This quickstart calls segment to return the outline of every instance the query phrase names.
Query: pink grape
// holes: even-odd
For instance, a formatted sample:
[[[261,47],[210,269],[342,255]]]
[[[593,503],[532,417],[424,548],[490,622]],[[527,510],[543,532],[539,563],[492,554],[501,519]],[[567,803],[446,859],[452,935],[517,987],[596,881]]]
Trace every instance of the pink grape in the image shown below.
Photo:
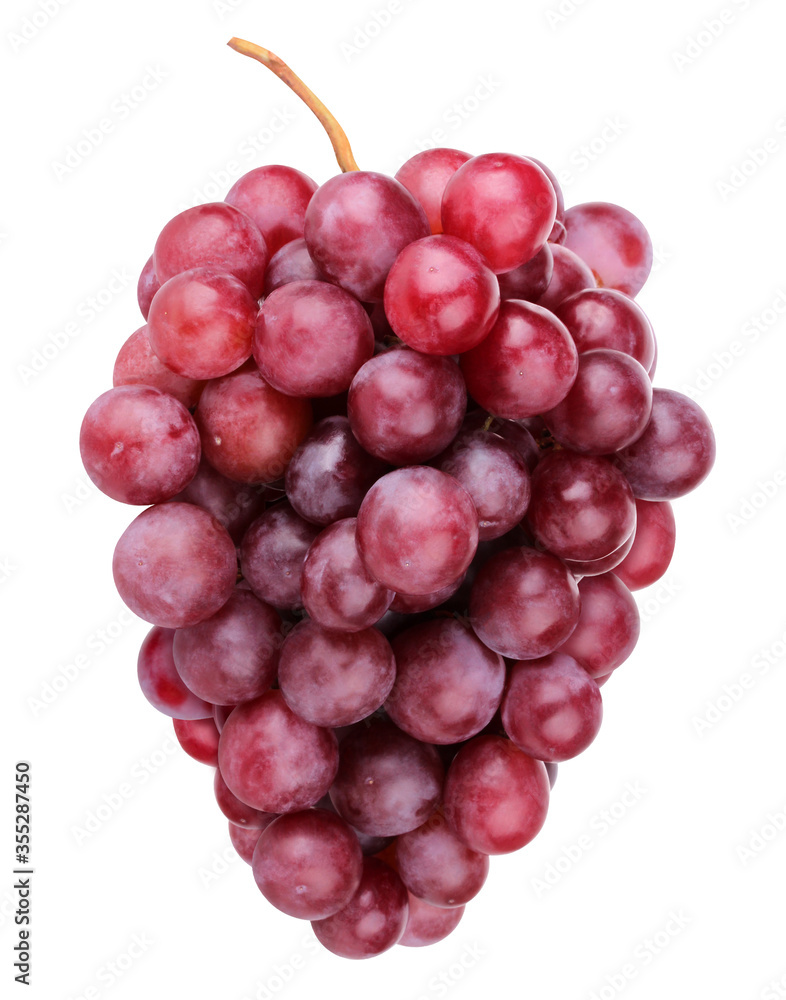
[[[414,155],[400,167],[394,178],[405,186],[425,210],[432,234],[439,234],[443,232],[441,212],[442,200],[446,184],[460,166],[472,158],[470,154],[450,148],[439,147],[424,150]]]
[[[552,275],[546,290],[537,301],[539,305],[555,312],[566,299],[585,289],[594,289],[596,285],[595,277],[589,267],[581,258],[563,245],[551,245],[552,257]]]
[[[457,926],[463,915],[465,906],[447,908],[432,906],[408,892],[409,912],[405,931],[398,944],[403,946],[418,947],[434,944],[448,936]]]
[[[138,505],[160,503],[178,494],[196,476],[201,452],[199,434],[193,419],[182,403],[157,389],[140,384],[111,388],[92,403],[83,420],[80,431],[80,449],[82,461],[89,477],[102,492],[121,502]]]
[[[191,379],[212,379],[228,374],[239,367],[250,357],[257,312],[257,302],[240,280],[233,275],[209,268],[195,268],[178,274],[162,285],[152,302],[148,319],[148,335],[153,352],[165,366],[179,375]]]
[[[460,167],[447,182],[442,201],[442,220],[444,232],[462,239],[476,247],[484,255],[495,274],[511,271],[531,259],[545,243],[554,224],[557,204],[554,189],[544,172],[532,161],[516,155],[503,153],[491,153],[475,156]]]
[[[396,665],[395,683],[385,703],[387,714],[399,728],[425,743],[450,744],[466,740],[480,732],[492,719],[499,706],[505,682],[505,667],[501,656],[485,647],[470,629],[457,620],[449,618],[435,620],[416,625],[398,634],[392,641]]]
[[[262,831],[258,828],[248,827],[244,827],[229,821],[228,825],[230,840],[239,857],[248,864],[251,865],[255,848]]]
[[[416,464],[432,458],[445,448],[457,433],[464,415],[467,397],[465,383],[458,366],[449,358],[431,356],[403,348],[380,354],[365,363],[355,376],[349,391],[347,414],[355,437],[367,452],[389,463],[399,465]]]
[[[265,487],[233,482],[217,472],[203,456],[196,475],[186,487],[172,499],[176,501],[191,503],[208,511],[225,527],[235,543],[239,544],[248,527],[265,509]]]
[[[256,699],[237,706],[225,723],[219,742],[219,764],[223,778],[234,795],[256,809],[276,813],[294,812],[316,804],[332,784],[338,765],[338,750],[335,736],[330,730],[318,727],[298,717],[287,705],[280,691],[272,689]]]
[[[259,483],[274,482],[283,474],[292,456],[311,427],[312,413],[309,401],[283,395],[271,387],[255,368],[245,368],[240,371],[211,382],[203,392],[195,416],[200,431],[204,453],[212,466],[229,479],[243,483]]]
[[[265,274],[264,295],[268,295],[278,288],[295,281],[308,280],[316,280],[327,281],[327,277],[321,271],[311,257],[304,239],[300,237],[282,246],[272,257]]]
[[[331,631],[310,620],[304,620],[294,627],[284,642],[279,665],[279,685],[286,702],[298,716],[316,725],[334,728],[353,724],[366,718],[379,708],[388,696],[395,679],[395,661],[388,640],[374,628],[348,633]]]
[[[527,520],[538,542],[555,555],[570,560],[595,560],[609,555],[622,545],[635,529],[636,510],[633,495],[625,477],[609,458],[579,454],[568,451],[556,451],[542,459],[532,476],[532,495],[527,514]]]
[[[669,566],[674,550],[676,538],[676,524],[671,504],[666,501],[657,502],[636,499],[637,521],[635,534],[630,551],[614,570],[616,576],[631,590],[637,590],[649,586],[663,576]]]
[[[300,518],[286,501],[272,506],[249,527],[240,548],[240,562],[242,574],[258,598],[278,608],[294,608],[302,605],[301,590],[303,567],[309,548],[319,533],[319,529]]]
[[[393,947],[402,938],[408,918],[408,894],[397,873],[382,861],[375,858],[365,858],[363,864],[363,872],[360,884],[350,902],[335,914],[322,920],[312,922],[312,928],[317,938],[326,949],[341,957],[355,959],[368,958],[382,953]]]
[[[191,690],[213,704],[237,704],[258,697],[271,687],[275,678],[279,650],[283,641],[281,618],[272,607],[259,600],[249,591],[236,590],[222,608],[212,617],[193,626],[176,630],[173,651],[178,671]]]
[[[579,255],[590,267],[604,287],[616,289],[632,297],[641,289],[650,273],[653,259],[653,250],[650,237],[640,220],[631,212],[614,204],[602,202],[591,202],[574,206],[567,211],[564,220],[567,232],[565,246]]]
[[[539,414],[556,406],[567,394],[575,380],[578,369],[578,354],[567,328],[550,312],[538,305],[516,300],[502,301],[498,319],[488,336],[476,347],[462,355],[460,363],[469,394],[488,412],[502,418],[521,419]]]
[[[358,727],[341,742],[338,772],[330,791],[330,797],[337,811],[348,823],[365,833],[377,836],[395,836],[417,828],[428,818],[441,797],[444,771],[436,748],[413,738],[388,721],[374,720],[369,727]]]
[[[209,766],[218,767],[218,747],[219,733],[214,720],[211,707],[211,714],[209,718],[194,720],[173,719],[175,735],[183,751],[196,760]]]
[[[387,464],[364,451],[352,433],[349,421],[345,416],[330,416],[316,424],[294,454],[285,474],[286,493],[294,509],[305,519],[313,523],[326,526],[340,519],[355,516],[366,493],[373,483],[390,469]]]
[[[641,308],[633,299],[614,289],[589,287],[562,301],[556,310],[556,314],[568,329],[580,353],[598,349],[608,349],[620,351],[631,356],[650,372],[655,362],[655,339],[650,322]]]
[[[487,334],[498,316],[500,295],[497,279],[480,253],[470,244],[451,236],[435,235],[417,241],[406,246],[396,259],[387,278],[384,295],[384,309],[392,329],[410,347],[425,354],[444,355],[459,354],[477,345]]]
[[[560,650],[541,659],[520,662],[512,666],[502,706],[502,722],[513,743],[530,756],[539,760],[559,762],[573,758],[585,750],[596,737],[602,721],[602,699],[597,684],[575,660]]]
[[[341,288],[321,281],[294,281],[270,293],[259,312],[253,342],[253,353],[261,374],[276,389],[288,395],[308,397],[333,396],[348,389],[357,371],[373,355],[374,337],[370,319],[358,301]]]
[[[324,529],[311,545],[303,569],[301,590],[303,604],[310,617],[326,628],[347,632],[356,632],[374,625],[389,608],[395,593],[381,585],[369,574],[359,555],[356,544],[356,518],[348,518],[336,522]]]
[[[448,770],[444,791],[444,809],[448,824],[465,845],[478,853],[492,855],[509,853],[523,847],[535,837],[545,822],[549,799],[549,780],[544,764],[524,753],[509,740],[493,735],[477,736],[461,747]]]
[[[442,472],[426,467],[414,466],[395,470],[380,479],[369,490],[358,513],[356,540],[361,557],[372,576],[389,589],[411,595],[430,594],[452,583],[466,571],[476,551],[478,542],[478,523],[476,510],[469,494],[456,480]]]
[[[212,715],[212,707],[189,689],[177,671],[172,652],[174,633],[172,629],[155,626],[148,633],[141,646],[138,658],[138,678],[141,689],[147,700],[159,711],[175,719],[190,720],[206,720]]]
[[[316,182],[302,172],[292,167],[279,165],[263,165],[248,172],[239,178],[227,194],[225,201],[251,218],[262,234],[271,255],[276,253],[282,246],[302,236],[306,209],[317,187]]]
[[[151,254],[144,266],[138,280],[137,289],[137,298],[140,310],[145,320],[147,319],[151,302],[161,283],[159,281],[155,271],[154,258]]]
[[[580,354],[576,380],[565,398],[553,409],[543,414],[543,418],[554,437],[563,447],[586,454],[602,455],[617,451],[636,441],[642,434],[650,419],[652,408],[652,385],[647,372],[636,360],[619,351],[599,349]]]
[[[252,862],[254,878],[260,890],[269,902],[288,915],[302,919],[317,920],[329,917],[348,904],[359,886],[363,871],[363,856],[357,838],[349,826],[337,814],[321,809],[310,809],[280,816],[264,830],[257,843]]]
[[[621,580],[613,572],[582,579],[579,584],[581,611],[576,628],[571,635],[559,648],[559,652],[569,655],[594,678],[602,677],[615,669],[629,657],[635,646],[640,634],[640,618],[638,608],[632,594]]]
[[[169,370],[158,358],[152,350],[147,332],[147,326],[143,326],[128,338],[119,351],[113,370],[113,386],[117,387],[125,385],[148,385],[172,396],[189,409],[197,404],[205,383],[199,380],[187,379]]]
[[[264,274],[269,258],[269,251],[260,230],[246,214],[221,201],[196,206],[185,210],[168,222],[157,239],[153,255],[156,274],[162,285],[175,276],[195,268],[209,268],[235,276],[256,300],[262,293]]]
[[[681,393],[665,389],[654,389],[651,419],[643,433],[635,442],[619,452],[616,457],[637,498],[652,501],[667,501],[676,499],[695,489],[708,475],[714,463],[716,448],[714,434],[708,418],[699,405]]]
[[[207,512],[190,504],[172,502],[149,507],[134,519],[118,541],[113,558],[113,571],[115,583],[122,599],[136,615],[154,624],[170,628],[178,628],[195,624],[213,615],[228,599],[234,589],[237,570],[235,545],[222,525]]]
[[[498,275],[500,294],[502,299],[515,299],[536,302],[546,291],[551,281],[554,268],[554,257],[551,245],[547,242],[530,260],[511,271]]]
[[[214,777],[214,793],[220,809],[225,816],[230,822],[243,828],[254,829],[260,832],[276,818],[276,814],[257,810],[237,798],[227,785],[223,778],[219,769],[217,768]]]
[[[382,302],[385,279],[400,251],[408,244],[429,234],[429,226],[424,210],[404,186],[392,178],[380,173],[358,170],[334,176],[321,186],[313,196],[306,211],[304,236],[311,256],[326,275],[364,302]]]
[[[504,656],[520,659],[533,659],[547,655],[563,643],[574,629],[579,617],[580,600],[577,582],[561,561],[551,554],[524,547],[503,550],[489,558],[479,571],[472,587],[469,605],[470,621],[474,631],[485,645]]]
[[[489,870],[489,859],[486,854],[473,851],[462,842],[448,825],[442,813],[437,811],[421,826],[398,837],[396,843],[396,867],[407,889],[417,897],[433,906],[446,907],[460,907],[476,896],[486,881]]]
[[[473,500],[479,519],[479,540],[484,541],[502,536],[515,526],[524,517],[530,498],[530,475],[525,461],[515,447],[496,433],[482,430],[460,432],[451,445],[435,461],[436,467],[450,475],[463,485]]]

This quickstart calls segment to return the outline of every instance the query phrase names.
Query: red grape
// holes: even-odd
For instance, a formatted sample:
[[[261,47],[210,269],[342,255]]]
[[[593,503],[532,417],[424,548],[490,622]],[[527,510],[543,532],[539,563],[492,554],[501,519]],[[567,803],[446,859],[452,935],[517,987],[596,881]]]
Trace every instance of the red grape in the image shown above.
[[[599,731],[602,719],[602,699],[597,684],[575,660],[560,650],[541,659],[519,662],[512,667],[501,710],[503,726],[514,743],[527,754],[539,760],[560,762],[575,757],[589,746]]]
[[[468,628],[455,619],[447,618],[418,624],[398,634],[392,641],[396,665],[395,683],[385,704],[387,714],[398,727],[423,742],[438,744],[458,743],[476,735],[490,722],[499,706],[505,682],[505,669],[502,657],[488,649]]]
[[[375,858],[366,858],[363,863],[363,873],[360,884],[350,902],[341,910],[329,917],[312,923],[313,930],[320,943],[331,952],[342,957],[356,959],[368,958],[382,953],[395,945],[403,935],[408,917],[408,893],[396,872],[382,861]]]
[[[282,642],[281,619],[272,607],[260,601],[249,591],[236,590],[225,604],[215,615],[193,626],[177,630],[174,641],[173,652],[178,671],[190,689],[213,704],[237,704],[258,697],[271,687],[275,679],[278,654]]]
[[[145,320],[147,319],[151,302],[160,285],[158,278],[155,271],[154,258],[151,253],[139,277],[137,287],[137,298],[140,310]]]
[[[420,151],[405,162],[395,175],[395,179],[405,186],[425,210],[432,233],[439,234],[443,232],[441,212],[442,200],[446,184],[458,168],[471,158],[471,154],[450,148],[439,147]]]
[[[579,560],[563,559],[566,565],[577,578],[601,575],[615,569],[624,559],[632,547],[635,535],[635,528],[626,540],[616,549],[611,553],[603,557],[593,560]]]
[[[476,737],[461,748],[449,767],[444,790],[445,815],[449,825],[463,843],[476,852],[490,855],[509,853],[523,847],[535,837],[545,822],[549,799],[549,779],[544,764],[524,753],[509,740],[498,736],[486,735]]]
[[[277,390],[291,396],[318,397],[335,395],[348,389],[358,369],[374,354],[374,336],[370,319],[360,303],[343,289],[321,281],[293,281],[270,293],[259,312],[253,342],[253,353],[261,374]]]
[[[571,635],[559,648],[559,652],[567,654],[575,660],[595,679],[610,673],[625,661],[634,649],[640,633],[640,617],[636,603],[630,591],[612,572],[601,575],[586,577],[579,582],[581,610],[576,628]]]
[[[336,814],[322,809],[310,809],[280,816],[267,826],[257,843],[252,862],[254,878],[261,892],[275,907],[291,916],[303,919],[318,920],[331,916],[348,904],[359,886],[363,871],[363,856],[356,836],[349,826]]]
[[[291,241],[280,248],[271,259],[265,274],[264,295],[268,295],[278,288],[295,281],[308,280],[316,280],[327,281],[327,277],[322,273],[311,257],[304,239],[300,238]]]
[[[258,303],[238,278],[212,268],[195,268],[178,274],[162,285],[152,301],[148,321],[148,335],[153,351],[164,365],[181,376],[192,379],[213,379],[234,371],[250,357]]]
[[[203,700],[189,689],[177,671],[172,652],[174,633],[172,629],[155,626],[148,633],[140,649],[138,659],[138,678],[141,690],[151,705],[164,714],[179,720],[209,720],[212,716],[212,705]]]
[[[404,946],[417,947],[433,944],[445,938],[455,929],[464,913],[465,906],[458,906],[450,908],[435,907],[408,893],[409,911],[405,932],[397,944]]]
[[[173,502],[149,507],[134,519],[118,541],[113,558],[113,571],[115,583],[122,599],[135,614],[151,623],[170,628],[178,628],[195,624],[213,615],[228,599],[234,589],[237,571],[237,558],[234,544],[222,525],[207,512],[191,504]]]
[[[261,834],[261,829],[252,827],[245,827],[229,821],[228,825],[230,838],[231,843],[240,858],[248,864],[251,865],[255,848]]]
[[[452,831],[441,812],[436,811],[423,825],[412,831],[399,836],[396,841],[396,867],[408,890],[422,900],[434,906],[445,907],[461,906],[477,895],[487,878],[489,870],[488,855],[471,850]]]
[[[676,524],[671,504],[666,501],[656,502],[636,499],[637,519],[636,529],[631,549],[614,570],[616,576],[631,590],[638,590],[650,585],[662,577],[668,567],[674,551],[676,536]]]
[[[364,302],[382,302],[387,275],[399,253],[406,245],[429,234],[429,227],[424,210],[401,183],[383,174],[357,170],[334,176],[319,188],[312,198],[306,212],[304,236],[311,256],[326,275]]]
[[[566,299],[583,290],[596,288],[596,282],[592,271],[578,255],[561,245],[552,245],[552,275],[546,290],[538,300],[538,304],[554,312]]]
[[[391,690],[395,677],[395,661],[388,640],[374,628],[348,633],[329,631],[310,619],[297,624],[288,635],[282,648],[279,666],[279,685],[286,702],[298,716],[316,725],[328,727],[348,726],[365,718],[380,708]]]
[[[360,508],[357,521],[357,545],[362,559],[372,576],[389,589],[412,595],[430,594],[452,583],[466,571],[476,551],[478,540],[477,514],[470,495],[455,479],[435,469],[415,466],[389,472],[370,488]]]
[[[208,511],[225,527],[235,543],[239,544],[248,527],[265,509],[265,487],[233,482],[215,470],[203,456],[197,473],[185,489],[174,497],[174,501],[191,503]]]
[[[295,451],[310,429],[313,418],[309,401],[283,395],[271,387],[256,369],[245,369],[211,382],[203,392],[195,416],[200,431],[204,453],[211,464],[226,477],[236,482],[255,483],[273,482],[281,477]]]
[[[498,315],[500,298],[499,284],[482,255],[470,244],[451,236],[435,235],[417,241],[404,248],[392,266],[385,285],[384,307],[387,318],[393,330],[409,347],[427,354],[444,355],[459,354],[477,345],[487,335]]]
[[[196,760],[209,766],[218,767],[218,747],[219,733],[212,712],[213,706],[211,706],[211,714],[207,719],[189,720],[173,719],[175,735],[183,751]]]
[[[241,281],[256,300],[262,293],[265,269],[270,255],[264,239],[255,223],[244,213],[222,202],[200,205],[187,209],[168,222],[157,239],[153,255],[156,274],[162,285],[175,276],[195,268],[210,268],[233,275]]]
[[[602,348],[616,350],[628,354],[636,360],[649,372],[655,362],[655,339],[650,322],[641,308],[633,299],[614,289],[600,288],[588,288],[564,299],[555,312],[568,329],[580,353]]]
[[[239,178],[227,194],[225,201],[243,212],[252,219],[262,234],[270,254],[275,254],[282,246],[303,235],[304,222],[306,209],[317,187],[316,182],[302,172],[292,167],[280,165],[263,165],[248,172]]]
[[[201,451],[199,434],[193,419],[181,402],[151,386],[129,385],[109,389],[91,404],[82,422],[80,433],[80,449],[82,461],[90,478],[100,490],[114,499],[128,504],[143,505],[159,503],[174,497],[194,478],[198,469]]]
[[[445,448],[455,436],[461,424],[466,406],[466,387],[459,367],[449,358],[432,356],[401,348],[378,355],[364,364],[353,380],[348,397],[348,415],[353,433],[365,451],[389,463],[398,465],[415,464],[432,458]]]
[[[256,829],[260,832],[276,818],[276,814],[257,810],[237,798],[227,785],[223,778],[219,769],[217,768],[214,777],[214,793],[220,809],[230,822],[244,828]]]
[[[617,460],[637,498],[652,501],[666,501],[676,499],[695,489],[708,475],[714,463],[716,448],[712,427],[706,415],[699,405],[681,393],[672,390],[654,389],[651,419],[643,433],[635,442],[618,453]]]
[[[326,628],[347,632],[357,632],[375,624],[387,610],[393,600],[394,592],[384,587],[369,574],[359,555],[356,544],[356,519],[348,518],[334,523],[322,531],[312,544],[304,564],[301,589],[303,604],[310,617]]]
[[[616,205],[603,202],[591,202],[574,206],[567,211],[564,220],[567,232],[565,246],[574,251],[589,265],[603,287],[616,289],[634,297],[644,284],[652,268],[653,250],[649,235],[639,219],[629,211]]]
[[[205,383],[199,380],[188,379],[171,371],[158,358],[153,351],[145,325],[132,334],[125,342],[118,353],[113,372],[113,383],[115,387],[140,384],[148,385],[172,396],[183,404],[187,408],[192,408],[197,404]]]
[[[303,567],[309,548],[319,533],[319,529],[300,518],[286,501],[272,506],[249,527],[240,548],[240,562],[242,574],[258,598],[278,608],[295,608],[302,606],[301,589]]]
[[[222,775],[230,790],[242,801],[261,811],[280,813],[297,811],[316,804],[332,783],[338,764],[338,750],[335,735],[328,729],[320,728],[298,717],[287,705],[280,691],[272,690],[253,700],[236,707],[224,725],[219,742],[219,763]]]
[[[502,301],[499,317],[488,336],[476,347],[461,356],[461,367],[470,395],[489,413],[508,419],[521,419],[539,414],[554,407],[565,397],[575,380],[578,368],[578,354],[567,328],[550,312],[538,305],[516,300]]]
[[[482,253],[495,273],[502,273],[513,270],[532,258],[546,242],[555,220],[557,203],[554,189],[544,172],[532,161],[516,155],[503,153],[489,153],[474,157],[461,166],[448,181],[443,196],[441,213],[444,232],[469,242]]]
[[[579,617],[580,600],[577,583],[563,563],[553,555],[524,547],[503,550],[489,558],[479,571],[472,588],[469,606],[470,619],[473,629],[484,644],[501,655],[518,659],[530,659],[542,657],[557,648],[574,629]]]
[[[499,275],[498,280],[501,299],[513,299],[537,302],[546,291],[551,281],[554,268],[554,257],[551,245],[547,242],[531,259],[513,270]]]

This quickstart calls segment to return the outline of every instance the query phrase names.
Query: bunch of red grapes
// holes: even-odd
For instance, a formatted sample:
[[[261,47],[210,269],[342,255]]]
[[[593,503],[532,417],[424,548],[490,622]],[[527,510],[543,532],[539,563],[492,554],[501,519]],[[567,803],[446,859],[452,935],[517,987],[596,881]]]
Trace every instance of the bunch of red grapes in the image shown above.
[[[715,458],[713,432],[701,408],[680,393],[651,387],[657,347],[649,321],[634,299],[651,269],[652,243],[636,216],[610,203],[587,203],[566,210],[555,175],[532,157],[432,149],[410,158],[394,177],[351,169],[320,185],[287,166],[260,166],[239,179],[222,202],[189,208],[166,224],[139,281],[139,304],[146,322],[119,350],[112,387],[90,406],[80,431],[83,463],[94,484],[116,501],[145,506],[117,543],[112,570],[128,608],[153,625],[139,654],[139,682],[150,703],[169,716],[185,752],[215,768],[215,793],[235,846],[267,899],[285,913],[312,921],[317,938],[336,955],[358,958],[445,938],[488,877],[489,856],[523,848],[543,826],[557,763],[575,757],[593,741],[602,720],[601,686],[633,650],[640,628],[632,591],[654,583],[669,565],[676,537],[671,502],[700,484]]]

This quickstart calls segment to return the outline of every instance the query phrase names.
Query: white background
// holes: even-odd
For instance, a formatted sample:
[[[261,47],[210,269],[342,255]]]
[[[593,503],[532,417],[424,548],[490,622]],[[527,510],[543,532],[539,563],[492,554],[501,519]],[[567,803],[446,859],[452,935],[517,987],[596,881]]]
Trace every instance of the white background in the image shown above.
[[[783,552],[786,532],[784,178],[786,151],[782,0],[699,0],[470,3],[445,0],[267,3],[260,0],[5,0],[0,28],[3,148],[0,265],[3,287],[2,443],[5,484],[0,548],[5,680],[0,781],[0,988],[4,996],[133,998],[369,997],[390,1000],[488,995],[649,1000],[666,996],[745,1000],[786,996],[784,881],[786,874],[786,702]],[[658,385],[696,389],[716,428],[719,461],[699,491],[675,504],[679,547],[663,584],[639,595],[646,616],[639,648],[603,691],[606,721],[594,746],[561,769],[548,821],[536,841],[514,856],[493,859],[490,878],[452,937],[431,949],[397,949],[369,962],[347,962],[315,949],[308,927],[269,908],[233,851],[211,793],[211,772],[172,747],[170,722],[149,707],[135,686],[136,650],[148,626],[124,614],[109,572],[114,542],[135,512],[87,488],[76,445],[82,412],[110,384],[113,356],[138,324],[135,281],[164,222],[186,205],[221,197],[238,172],[269,161],[296,165],[321,182],[337,171],[317,122],[270,73],[224,46],[230,35],[249,37],[284,56],[341,118],[362,167],[392,172],[427,138],[474,152],[501,150],[536,155],[566,177],[566,201],[612,200],[632,209],[651,230],[659,263],[639,298],[659,337]],[[32,760],[34,816],[33,988],[12,983],[12,764]],[[56,165],[104,118],[112,130],[65,172]],[[82,832],[106,798],[123,806]]]

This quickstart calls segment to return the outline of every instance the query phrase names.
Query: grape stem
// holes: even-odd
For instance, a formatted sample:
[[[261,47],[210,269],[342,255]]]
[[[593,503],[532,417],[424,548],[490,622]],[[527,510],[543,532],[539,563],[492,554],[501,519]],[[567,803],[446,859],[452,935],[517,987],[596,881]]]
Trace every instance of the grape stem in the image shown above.
[[[354,158],[349,141],[343,129],[334,116],[311,90],[291,69],[287,64],[272,52],[246,40],[234,37],[227,43],[234,51],[259,61],[276,75],[300,98],[319,120],[331,141],[339,167],[344,172],[357,171],[359,168]]]

